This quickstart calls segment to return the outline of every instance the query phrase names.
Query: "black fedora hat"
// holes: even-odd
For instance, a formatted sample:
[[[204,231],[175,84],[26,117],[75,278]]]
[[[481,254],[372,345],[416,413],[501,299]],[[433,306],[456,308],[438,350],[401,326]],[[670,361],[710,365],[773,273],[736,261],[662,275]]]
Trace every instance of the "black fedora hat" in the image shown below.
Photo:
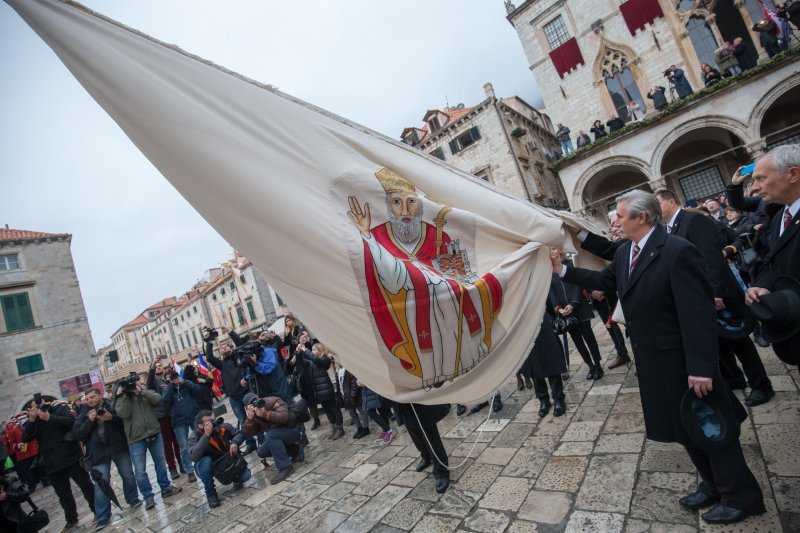
[[[716,389],[702,398],[698,398],[693,389],[688,389],[682,398],[680,406],[681,423],[693,444],[698,448],[707,452],[715,452],[725,449],[738,439],[740,432],[740,423],[734,420],[723,388],[719,390]]]
[[[748,313],[742,316],[726,308],[717,312],[717,329],[719,337],[727,339],[739,339],[747,337],[753,330],[754,326],[754,322],[752,318]]]
[[[785,341],[800,332],[800,282],[791,276],[780,276],[775,281],[773,291],[760,297],[758,302],[754,302],[751,307],[751,314],[762,323],[762,337],[770,343]]]

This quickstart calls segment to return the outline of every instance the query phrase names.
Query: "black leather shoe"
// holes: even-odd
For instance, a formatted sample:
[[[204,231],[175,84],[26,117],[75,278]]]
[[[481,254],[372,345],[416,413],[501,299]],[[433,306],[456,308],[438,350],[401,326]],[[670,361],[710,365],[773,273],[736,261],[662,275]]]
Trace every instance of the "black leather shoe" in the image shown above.
[[[589,380],[594,380],[595,378],[595,369],[594,367],[590,367],[589,371],[586,376],[586,379]]]
[[[482,402],[478,404],[475,405],[470,409],[469,414],[470,415],[477,413],[489,405],[489,404],[488,400],[487,402]]]
[[[753,336],[754,341],[761,347],[765,348],[770,346],[770,343],[764,339],[760,333],[754,333]]]
[[[449,478],[439,478],[437,479],[436,480],[436,492],[441,494],[442,493],[443,493],[448,489],[450,482]]]
[[[209,508],[216,508],[220,506],[220,501],[217,494],[216,493],[212,493],[207,495],[207,499]]]
[[[431,463],[431,459],[421,458],[419,462],[417,464],[415,468],[417,472],[420,472],[427,468]]]
[[[594,375],[594,380],[598,380],[601,379],[604,375],[604,371],[600,363],[598,363],[595,368]]]
[[[465,406],[461,404],[457,404],[457,407],[456,412],[457,416],[461,416],[466,412],[466,408]]]
[[[719,504],[709,511],[702,514],[701,516],[705,522],[713,524],[730,524],[740,522],[748,517],[763,514],[766,510],[763,504],[747,510],[741,510]]]
[[[558,417],[564,415],[566,411],[566,406],[564,400],[555,400],[554,403],[553,413],[554,417]]]
[[[771,387],[768,389],[753,389],[744,402],[747,406],[751,407],[763,404],[769,401],[775,395],[775,391]]]
[[[680,505],[688,509],[696,510],[708,507],[720,501],[720,496],[712,496],[702,492],[703,491],[697,491],[679,499]]]
[[[493,399],[492,402],[492,408],[493,412],[498,412],[503,409],[503,405],[502,400],[499,394],[496,394]]]
[[[551,405],[549,399],[545,400],[540,400],[540,407],[538,413],[539,417],[541,418],[545,417],[548,413],[550,409]]]

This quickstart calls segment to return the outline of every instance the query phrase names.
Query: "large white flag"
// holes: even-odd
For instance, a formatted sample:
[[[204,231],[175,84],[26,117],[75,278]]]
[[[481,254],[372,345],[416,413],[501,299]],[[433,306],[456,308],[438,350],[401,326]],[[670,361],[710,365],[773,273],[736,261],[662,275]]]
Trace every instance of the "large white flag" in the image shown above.
[[[426,403],[467,402],[487,397],[516,372],[532,345],[540,325],[551,276],[547,244],[572,248],[560,215],[510,196],[409,147],[127,28],[76,4],[50,0],[6,0],[49,45],[88,92],[108,112],[140,150],[221,235],[252,260],[297,315],[336,353],[340,362],[376,392],[397,401]]]

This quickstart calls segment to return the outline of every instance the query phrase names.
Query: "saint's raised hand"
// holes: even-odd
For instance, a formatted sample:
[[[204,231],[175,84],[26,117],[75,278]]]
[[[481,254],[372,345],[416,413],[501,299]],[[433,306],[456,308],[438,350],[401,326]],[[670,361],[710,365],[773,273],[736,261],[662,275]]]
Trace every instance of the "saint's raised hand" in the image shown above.
[[[350,219],[366,239],[370,236],[370,229],[371,219],[369,206],[368,202],[364,204],[363,211],[359,202],[355,196],[349,196],[348,199],[350,207],[350,210],[347,214]]]

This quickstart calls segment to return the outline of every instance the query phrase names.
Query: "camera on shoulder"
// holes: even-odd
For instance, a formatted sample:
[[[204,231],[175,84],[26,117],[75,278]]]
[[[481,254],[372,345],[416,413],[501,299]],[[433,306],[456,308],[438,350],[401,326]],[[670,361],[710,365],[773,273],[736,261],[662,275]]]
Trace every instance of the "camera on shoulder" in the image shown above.
[[[117,387],[121,387],[126,395],[131,395],[135,394],[137,387],[137,383],[140,379],[138,373],[131,371],[128,377],[120,379],[117,383]]]
[[[216,329],[208,327],[209,326],[204,326],[203,329],[205,333],[203,340],[208,343],[213,341],[219,337],[219,333]]]
[[[256,355],[256,361],[264,349],[259,341],[250,341],[241,345],[234,349],[231,355],[236,363],[239,367],[247,368],[255,366],[255,364],[252,359],[252,355]]]

